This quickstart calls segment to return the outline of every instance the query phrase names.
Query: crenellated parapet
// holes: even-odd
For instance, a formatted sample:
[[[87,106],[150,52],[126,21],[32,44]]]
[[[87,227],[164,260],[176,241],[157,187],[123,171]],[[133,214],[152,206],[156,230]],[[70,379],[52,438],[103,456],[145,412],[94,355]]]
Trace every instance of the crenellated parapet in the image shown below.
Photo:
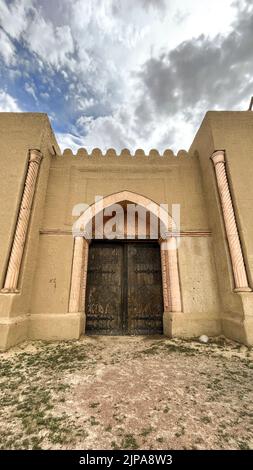
[[[67,148],[63,152],[63,154],[58,157],[85,158],[99,159],[112,158],[119,158],[120,160],[127,159],[149,159],[147,160],[159,159],[159,158],[167,160],[172,159],[189,159],[188,151],[183,150],[179,150],[176,155],[171,149],[166,149],[163,153],[159,153],[157,149],[151,149],[148,154],[142,149],[137,149],[133,154],[127,149],[122,149],[120,153],[117,153],[115,149],[109,148],[104,154],[100,148],[94,148],[90,153],[84,148],[79,148],[76,154],[73,153],[72,150]],[[193,158],[191,155],[191,159]]]

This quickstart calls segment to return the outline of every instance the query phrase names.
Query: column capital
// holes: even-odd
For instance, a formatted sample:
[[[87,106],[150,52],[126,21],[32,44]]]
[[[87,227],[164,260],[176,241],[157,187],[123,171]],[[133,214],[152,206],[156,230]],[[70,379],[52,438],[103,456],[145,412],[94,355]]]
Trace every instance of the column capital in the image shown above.
[[[168,244],[168,242],[171,237],[170,238],[167,234],[166,237],[163,233],[163,235],[159,237],[158,241],[160,245],[164,244]]]
[[[181,236],[181,232],[179,231],[169,231],[167,232],[163,232],[158,239],[159,244],[160,243],[168,241],[172,238],[177,238]]]
[[[161,244],[161,257],[162,271],[163,287],[164,303],[164,307],[166,311],[175,312],[182,311],[181,295],[180,286],[178,266],[177,252],[176,241],[176,237],[172,237],[167,240],[163,240]]]
[[[37,162],[35,163],[40,164],[43,157],[42,152],[41,154],[40,150],[36,149],[30,149],[29,154],[30,154],[29,157],[29,162]]]
[[[162,235],[158,238],[158,243],[161,244],[167,241],[167,238],[165,238],[164,234]]]
[[[223,150],[218,150],[214,152],[213,153],[210,158],[213,162],[214,166],[215,165],[219,163],[225,163],[225,151]]]
[[[91,237],[90,239],[87,235],[89,234],[87,232],[79,231],[81,232],[74,231],[76,232],[72,233],[74,240],[77,239],[83,239],[85,242],[90,243],[91,241]]]
[[[233,292],[238,293],[248,292],[252,292],[252,289],[248,286],[244,287],[241,287],[235,288],[234,287]]]

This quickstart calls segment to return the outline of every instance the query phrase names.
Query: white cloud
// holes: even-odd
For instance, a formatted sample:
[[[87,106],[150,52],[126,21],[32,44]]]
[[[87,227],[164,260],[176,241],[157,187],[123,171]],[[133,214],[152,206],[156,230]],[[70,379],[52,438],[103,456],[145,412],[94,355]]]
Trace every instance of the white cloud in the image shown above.
[[[27,92],[28,93],[33,97],[36,102],[38,101],[36,94],[34,85],[33,85],[30,83],[25,83],[25,89]]]
[[[81,137],[74,136],[73,134],[69,133],[56,133],[56,135],[57,141],[62,151],[67,148],[71,148],[73,152],[76,152],[79,148],[84,146],[83,143],[83,141]]]
[[[18,104],[17,105],[17,100],[3,90],[0,90],[0,112],[20,112],[21,110]]]
[[[40,95],[41,98],[47,100],[51,97],[50,96],[49,93],[45,92],[41,92]]]
[[[118,104],[110,115],[83,122],[83,136],[84,144],[89,150],[93,147],[98,146],[105,150],[109,147],[114,147],[117,151],[126,146],[133,152],[138,147],[143,147],[147,153],[151,147],[155,147],[162,151],[169,146],[175,151],[180,147],[190,147],[196,129],[205,113],[209,109],[245,109],[246,97],[252,95],[253,81],[253,59],[252,44],[253,8],[248,1],[241,3],[238,18],[225,34],[219,34],[212,38],[203,34],[183,42],[174,49],[160,52],[160,54],[147,59],[138,73],[128,81],[125,101]],[[248,12],[245,16],[245,7]]]
[[[70,27],[67,25],[55,27],[50,22],[46,22],[43,17],[39,17],[38,13],[30,24],[26,32],[26,40],[29,44],[32,51],[39,55],[45,63],[55,66],[58,70],[63,65],[67,65],[71,67],[72,61],[70,56],[74,51],[74,45]]]
[[[79,118],[78,123],[78,128],[80,131],[82,145],[90,152],[95,147],[99,147],[104,152],[109,148],[114,148],[119,154],[122,148],[128,148],[133,155],[137,148],[142,148],[148,154],[151,148],[156,148],[162,153],[168,146],[176,152],[181,148],[189,146],[193,136],[195,122],[190,121],[186,122],[184,114],[181,112],[177,113],[173,118],[157,114],[150,108],[148,107],[142,111],[148,114],[142,118],[136,116],[136,108],[133,102],[119,106],[118,110],[110,116],[100,117],[96,119],[86,118]],[[71,141],[67,143],[71,148]]]
[[[170,145],[176,150],[180,146],[188,146],[204,112],[209,108],[234,108],[244,103],[252,88],[252,13],[249,0],[211,0],[132,0],[53,0],[14,0],[10,2],[0,0],[0,16],[3,28],[7,33],[2,54],[7,65],[13,64],[15,51],[11,38],[19,41],[37,58],[29,64],[28,58],[23,59],[16,54],[16,66],[25,78],[25,89],[37,100],[43,99],[43,105],[51,106],[49,113],[54,116],[54,124],[61,122],[68,132],[58,134],[62,146],[70,146],[75,150],[80,144],[91,148],[99,146],[104,150],[109,147],[115,147],[118,151],[123,147],[129,147],[132,152],[138,147],[143,147],[147,151],[154,146],[161,150]],[[37,86],[37,78],[29,77],[29,66],[42,82],[42,87]],[[13,65],[9,75],[15,76]]]
[[[7,35],[3,30],[0,30],[0,54],[4,60],[4,62],[8,65],[10,65],[14,63],[15,59],[15,48],[13,44]]]
[[[78,111],[79,110],[83,112],[90,108],[95,104],[95,100],[91,97],[90,98],[84,97],[80,97],[80,98],[77,103],[78,107]]]
[[[33,8],[33,0],[15,0],[12,2],[8,2],[4,0],[0,0],[0,17],[2,26],[9,35],[15,39],[19,39],[21,35],[26,29],[27,25],[29,21],[29,13]]]

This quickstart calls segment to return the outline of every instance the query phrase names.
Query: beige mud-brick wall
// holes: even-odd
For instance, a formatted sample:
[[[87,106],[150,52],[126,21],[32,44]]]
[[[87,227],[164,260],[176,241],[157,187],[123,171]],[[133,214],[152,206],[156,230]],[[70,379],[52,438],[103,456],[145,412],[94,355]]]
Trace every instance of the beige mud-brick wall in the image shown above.
[[[33,290],[32,317],[34,321],[42,321],[42,315],[50,313],[52,322],[55,314],[67,313],[71,272],[71,259],[73,251],[72,225],[76,218],[72,216],[73,206],[82,203],[93,204],[96,195],[105,196],[126,190],[142,195],[158,203],[168,204],[170,213],[173,204],[181,204],[181,229],[184,233],[179,250],[179,268],[184,310],[185,314],[181,314],[177,324],[178,333],[190,336],[201,333],[216,334],[220,332],[219,312],[220,312],[219,298],[215,282],[216,276],[212,251],[211,235],[208,224],[198,159],[182,151],[176,156],[170,151],[166,151],[164,157],[153,151],[148,157],[138,150],[133,158],[126,150],[119,157],[110,149],[104,157],[96,148],[89,157],[85,150],[79,150],[78,155],[73,155],[71,151],[65,151],[63,155],[55,158],[51,164],[40,243],[39,256]],[[42,333],[39,326],[35,337]],[[45,262],[48,257],[51,252],[51,262]],[[43,284],[43,295],[39,289]],[[57,330],[50,333],[57,336]],[[187,327],[182,327],[187,319]],[[197,268],[194,260],[197,256]],[[59,259],[53,261],[54,255]],[[54,287],[52,279],[56,279]],[[52,295],[52,302],[48,301]]]
[[[182,318],[174,317],[174,321],[178,325],[176,330],[178,335],[185,336],[194,336],[203,334],[216,335],[221,333],[220,314],[220,303],[219,294],[217,286],[217,277],[213,254],[213,245],[211,236],[191,237],[186,237],[182,236],[178,252],[183,310]]]
[[[214,173],[214,169],[210,157],[215,150],[225,150],[227,174],[240,238],[248,277],[249,284],[252,288],[253,272],[253,184],[253,112],[208,112],[205,117],[190,149],[190,154],[198,156],[199,158],[208,211],[208,216],[213,235],[215,260],[218,276],[219,291],[222,304],[223,332],[234,339],[253,344],[253,296],[252,292],[233,293],[234,281],[230,256],[227,243],[218,191]]]
[[[53,134],[47,115],[39,113],[0,113],[0,166],[1,170],[0,177],[0,274],[1,289],[3,286],[9,257],[26,176],[30,149],[39,149],[44,156],[40,167],[36,190],[28,232],[28,238],[25,246],[18,286],[20,293],[12,294],[0,293],[0,348],[4,349],[26,338],[28,330],[28,315],[30,311],[30,302],[32,294],[32,284],[36,262],[39,237],[39,230],[43,213],[49,168],[53,147],[59,152],[58,146]]]
[[[168,324],[173,325],[172,335],[194,336],[204,333],[212,335],[222,331],[231,337],[252,345],[252,292],[235,293],[233,275],[213,166],[210,157],[214,150],[226,149],[227,171],[249,282],[252,287],[252,263],[253,255],[252,210],[253,195],[252,180],[252,128],[253,116],[251,112],[231,113],[210,112],[205,118],[188,154],[182,150],[177,157],[167,150],[162,158],[155,150],[147,157],[139,149],[132,158],[126,150],[118,157],[112,149],[104,156],[96,148],[89,157],[83,149],[75,156],[68,150],[61,156],[47,117],[42,114],[4,113],[0,115],[1,141],[0,156],[1,160],[0,209],[0,278],[3,285],[27,169],[29,149],[38,149],[43,154],[23,258],[18,288],[20,292],[9,294],[0,293],[0,348],[4,349],[27,338],[64,339],[78,338],[83,328],[84,317],[81,312],[69,313],[69,300],[73,254],[73,239],[71,230],[74,219],[72,215],[73,205],[81,203],[93,204],[95,195],[105,196],[125,190],[142,195],[158,203],[167,203],[171,213],[171,204],[180,204],[182,237],[178,252],[179,271],[182,297],[183,312],[168,316]],[[52,144],[60,155],[53,156]]]

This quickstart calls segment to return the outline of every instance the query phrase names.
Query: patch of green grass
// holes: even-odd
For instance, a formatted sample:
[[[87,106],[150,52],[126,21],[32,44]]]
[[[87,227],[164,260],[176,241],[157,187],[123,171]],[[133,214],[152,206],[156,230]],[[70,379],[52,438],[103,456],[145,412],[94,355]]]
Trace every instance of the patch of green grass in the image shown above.
[[[119,450],[120,448],[115,441],[112,441],[111,444],[111,448],[115,450]]]
[[[105,428],[105,432],[111,432],[112,431],[112,427],[113,426],[109,425]]]
[[[139,448],[139,444],[137,442],[133,434],[126,434],[123,438],[121,444],[121,448],[126,449],[137,449]]]
[[[200,419],[204,424],[207,424],[212,422],[211,418],[209,416],[203,415],[205,416],[201,416]]]
[[[154,355],[160,352],[160,349],[158,345],[156,346],[152,346],[142,351],[143,354],[150,355]]]
[[[150,427],[142,429],[141,434],[140,432],[140,436],[146,437],[148,435],[153,431],[153,429],[150,425]]]
[[[116,414],[118,413],[114,413],[113,416],[114,420],[118,422],[118,423],[122,423],[126,418],[126,417],[125,415],[121,415],[123,416]]]
[[[91,416],[90,419],[90,423],[92,426],[96,426],[100,424],[99,421],[98,422],[94,416]]]
[[[57,343],[34,343],[32,353],[21,348],[12,355],[0,355],[0,449],[36,449],[81,446],[88,435],[85,429],[85,421],[88,428],[101,425],[106,439],[115,439],[111,444],[112,448],[138,449],[140,436],[143,443],[152,430],[150,420],[133,434],[133,429],[126,426],[126,417],[122,412],[122,403],[126,407],[127,403],[124,399],[113,407],[116,433],[112,434],[114,426],[101,423],[93,416],[85,420],[76,412],[73,419],[71,410],[68,414],[69,396],[73,397],[69,378],[73,372],[85,375],[87,371],[91,376],[96,374],[97,364],[103,363],[104,351],[96,344],[91,345],[80,341],[74,342],[65,342]],[[160,355],[158,359],[167,361],[170,354],[172,362],[181,357],[187,364],[190,373],[188,377],[191,381],[191,360],[183,356],[192,356],[205,355],[207,366],[194,370],[195,383],[185,386],[185,398],[191,397],[191,405],[198,416],[200,412],[198,394],[199,386],[206,394],[206,400],[210,408],[210,414],[217,426],[216,436],[218,445],[225,448],[231,446],[231,439],[238,448],[248,449],[250,438],[247,434],[237,433],[237,443],[231,436],[238,431],[234,428],[244,420],[248,430],[253,424],[250,398],[252,360],[235,356],[230,359],[221,356],[221,346],[218,353],[210,344],[204,346],[188,341],[159,340],[151,343],[148,341],[145,346],[141,342],[141,347],[127,353],[128,362],[135,359],[142,360],[153,355]],[[174,400],[163,397],[152,403],[150,409],[152,419],[154,412],[162,418],[163,414],[173,410]],[[219,425],[219,419],[214,408],[223,400],[227,406],[230,400],[236,409],[229,408],[230,426]],[[99,396],[93,395],[85,404],[97,418],[102,409],[98,400]],[[210,416],[197,417],[201,423],[207,424],[212,422]],[[178,421],[177,437],[183,436],[185,430]],[[114,362],[125,361],[126,355],[120,354],[113,358]],[[154,435],[154,443],[164,442],[158,431]],[[216,358],[213,365],[217,370],[212,372],[211,356]],[[202,426],[203,435],[209,427]],[[198,444],[198,439],[193,440],[193,444]],[[193,359],[193,367],[198,362]],[[182,448],[185,441],[182,437]],[[122,428],[117,427],[122,423]],[[133,406],[131,400],[129,406]]]
[[[185,427],[181,425],[180,429],[175,433],[175,437],[180,437],[184,435],[185,433]]]
[[[89,407],[92,408],[96,408],[101,404],[98,402],[93,402],[89,404]]]
[[[187,346],[183,344],[179,344],[173,343],[175,344],[167,343],[162,343],[164,344],[159,344],[156,346],[154,346],[143,351],[144,354],[156,354],[160,352],[165,351],[171,353],[182,353],[187,355],[192,356],[196,355],[197,351],[193,348],[189,346]]]
[[[250,447],[246,441],[241,440],[241,441],[238,442],[238,446],[240,450],[250,450]]]
[[[36,344],[36,349],[33,353],[21,352],[7,358],[0,356],[0,411],[4,410],[5,430],[0,435],[0,449],[38,449],[43,448],[43,442],[47,441],[47,446],[58,444],[66,445],[74,443],[80,436],[84,437],[83,429],[78,425],[78,416],[74,420],[64,412],[55,412],[55,404],[64,403],[66,392],[71,388],[69,384],[64,383],[62,372],[71,372],[76,370],[85,369],[87,362],[87,349],[84,345],[73,342],[66,342],[51,344],[41,342]],[[13,437],[13,429],[15,429],[15,434]]]

